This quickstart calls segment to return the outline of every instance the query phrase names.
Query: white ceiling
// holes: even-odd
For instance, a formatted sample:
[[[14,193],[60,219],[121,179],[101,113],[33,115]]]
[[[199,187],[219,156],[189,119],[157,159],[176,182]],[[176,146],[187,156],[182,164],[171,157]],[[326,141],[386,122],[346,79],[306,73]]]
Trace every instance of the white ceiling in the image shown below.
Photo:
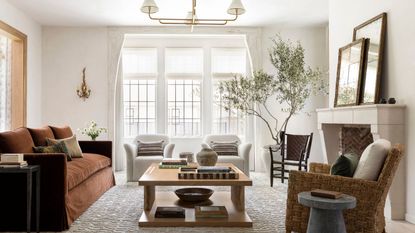
[[[7,0],[12,4],[26,13],[42,25],[57,26],[152,26],[159,24],[150,20],[147,15],[141,13],[140,8],[143,0]],[[237,22],[233,22],[228,25],[232,26],[256,26],[279,25],[309,25],[322,24],[328,21],[328,0],[242,0],[247,12],[239,18]],[[228,17],[226,11],[232,0],[197,0],[197,14],[199,18],[221,18]],[[156,15],[162,17],[184,17],[191,8],[191,0],[156,0],[160,10]]]

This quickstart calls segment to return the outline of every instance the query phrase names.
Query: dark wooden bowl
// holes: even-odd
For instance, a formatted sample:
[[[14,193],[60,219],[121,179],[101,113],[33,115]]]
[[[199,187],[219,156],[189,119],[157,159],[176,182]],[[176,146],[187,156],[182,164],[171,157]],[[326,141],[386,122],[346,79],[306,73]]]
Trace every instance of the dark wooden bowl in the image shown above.
[[[176,189],[175,193],[179,198],[181,200],[187,202],[200,202],[208,200],[213,193],[213,190],[205,188],[184,188],[180,189]]]

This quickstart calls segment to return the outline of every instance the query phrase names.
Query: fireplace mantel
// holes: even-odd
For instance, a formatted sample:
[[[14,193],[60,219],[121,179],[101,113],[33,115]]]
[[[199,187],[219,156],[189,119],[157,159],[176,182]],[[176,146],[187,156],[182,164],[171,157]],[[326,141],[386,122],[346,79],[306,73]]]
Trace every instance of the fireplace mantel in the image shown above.
[[[318,128],[320,133],[323,152],[327,163],[331,164],[335,161],[339,154],[339,132],[343,126],[351,126],[355,125],[370,126],[371,131],[374,140],[381,138],[389,140],[392,144],[399,143],[405,144],[405,113],[406,105],[378,104],[375,105],[365,105],[346,107],[331,108],[317,109],[317,116]],[[401,162],[393,182],[385,210],[385,216],[391,219],[404,219],[405,215],[406,202],[405,198],[406,186],[405,180],[406,174],[404,165],[406,160],[404,156],[404,161]]]

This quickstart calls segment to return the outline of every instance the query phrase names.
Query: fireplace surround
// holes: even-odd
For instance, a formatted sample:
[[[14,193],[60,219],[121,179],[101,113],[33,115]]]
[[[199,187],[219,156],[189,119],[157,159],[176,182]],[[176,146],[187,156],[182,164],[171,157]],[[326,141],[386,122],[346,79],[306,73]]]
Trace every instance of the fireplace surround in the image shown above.
[[[325,154],[325,162],[331,164],[336,160],[341,151],[347,149],[345,141],[352,141],[354,140],[346,137],[357,136],[352,133],[344,133],[344,129],[361,129],[357,131],[364,135],[365,128],[370,130],[371,135],[374,140],[381,138],[388,140],[393,144],[398,143],[405,144],[405,105],[377,104],[375,105],[365,105],[346,107],[317,109],[317,117],[318,127],[320,134],[323,153]],[[406,160],[405,156],[403,160],[400,164],[391,187],[385,208],[385,216],[390,219],[397,220],[405,219],[406,197]],[[347,138],[339,139],[340,135]]]

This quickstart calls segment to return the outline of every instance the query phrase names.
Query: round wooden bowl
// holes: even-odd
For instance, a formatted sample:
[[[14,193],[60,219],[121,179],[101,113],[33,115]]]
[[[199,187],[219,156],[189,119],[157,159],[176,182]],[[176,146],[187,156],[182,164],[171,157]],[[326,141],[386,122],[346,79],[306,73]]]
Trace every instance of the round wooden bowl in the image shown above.
[[[208,200],[213,193],[213,190],[205,188],[184,188],[180,189],[176,189],[175,193],[179,198],[181,200],[187,202],[200,202]]]

